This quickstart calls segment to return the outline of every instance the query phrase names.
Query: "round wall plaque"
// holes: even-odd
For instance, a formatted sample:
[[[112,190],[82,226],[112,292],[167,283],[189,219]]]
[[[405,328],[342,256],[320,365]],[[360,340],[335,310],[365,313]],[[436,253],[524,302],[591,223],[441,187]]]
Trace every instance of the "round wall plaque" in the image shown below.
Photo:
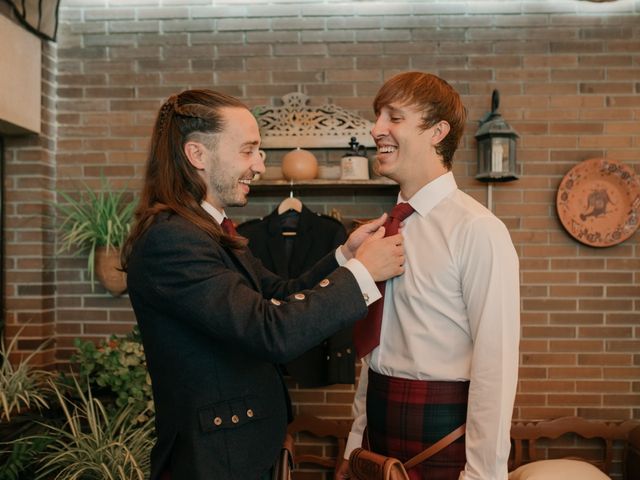
[[[584,161],[570,169],[560,183],[557,194],[556,205],[561,223],[571,236],[584,244],[596,247],[606,247],[618,244],[631,237],[639,226],[640,206],[640,182],[633,169],[617,161],[601,158],[595,158]]]

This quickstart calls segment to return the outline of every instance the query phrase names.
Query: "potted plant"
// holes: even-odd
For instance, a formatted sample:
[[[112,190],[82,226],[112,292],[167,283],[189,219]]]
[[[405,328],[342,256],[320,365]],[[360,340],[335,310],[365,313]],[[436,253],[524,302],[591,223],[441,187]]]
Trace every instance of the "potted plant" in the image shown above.
[[[147,368],[146,360],[138,328],[134,326],[132,332],[125,336],[112,335],[108,340],[102,340],[96,345],[92,341],[76,338],[74,342],[77,351],[70,359],[79,366],[80,379],[86,379],[88,389],[92,390],[95,395],[105,394],[111,397],[116,408],[122,408],[129,404],[133,404],[136,410],[142,412],[135,420],[141,423],[147,420],[146,416],[154,413],[151,381]]]
[[[52,478],[81,479],[143,480],[149,476],[150,470],[149,452],[154,444],[154,418],[141,412],[136,404],[129,403],[113,412],[108,411],[100,399],[94,397],[90,388],[86,392],[75,378],[70,391],[55,382],[50,383],[65,416],[64,425],[43,424],[46,434],[32,436],[33,440],[43,439],[48,441],[38,459],[38,467],[35,480],[47,480]],[[142,422],[136,421],[141,415],[146,419]]]
[[[149,452],[154,442],[154,417],[151,386],[139,333],[135,328],[130,334],[122,337],[114,336],[95,345],[90,342],[77,341],[78,353],[71,359],[80,365],[79,375],[54,374],[28,368],[26,358],[16,365],[9,363],[9,355],[16,342],[17,335],[6,349],[0,345],[0,413],[14,423],[18,420],[20,429],[11,429],[11,435],[0,436],[0,479],[13,480],[25,479],[48,480],[54,478],[77,479],[108,478],[114,480],[142,480],[149,475]]]
[[[46,371],[32,368],[30,362],[34,356],[41,352],[45,345],[43,344],[16,364],[12,363],[10,356],[22,331],[22,328],[6,347],[3,336],[0,336],[0,425],[5,422],[11,422],[13,416],[34,410],[39,410],[43,408],[48,408],[47,398],[48,389],[45,384],[51,374]]]
[[[134,204],[125,200],[125,189],[114,191],[107,180],[103,176],[101,190],[96,192],[86,184],[76,197],[62,191],[57,192],[66,203],[55,204],[62,221],[59,227],[62,235],[59,253],[65,251],[88,252],[87,268],[90,275],[93,290],[96,277],[113,296],[120,296],[126,289],[126,274],[121,270],[120,257],[120,248],[128,235],[133,218]]]
[[[50,407],[49,397],[52,392],[48,383],[52,376],[50,372],[30,367],[31,360],[46,346],[46,342],[25,357],[16,362],[12,362],[12,353],[22,330],[22,328],[7,345],[0,335],[0,478],[8,480],[18,480],[22,478],[29,478],[30,467],[47,444],[46,438],[41,438],[36,443],[22,439],[39,432],[41,423]]]

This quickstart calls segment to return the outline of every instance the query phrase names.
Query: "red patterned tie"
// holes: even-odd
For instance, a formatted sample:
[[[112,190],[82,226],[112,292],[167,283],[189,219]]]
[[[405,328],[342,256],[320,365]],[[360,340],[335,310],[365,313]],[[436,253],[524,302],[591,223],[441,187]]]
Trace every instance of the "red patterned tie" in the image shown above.
[[[225,233],[230,236],[237,236],[237,232],[233,223],[229,218],[225,217],[222,222],[221,225],[222,228]]]
[[[383,310],[385,288],[386,282],[377,282],[377,286],[382,294],[382,298],[370,305],[367,316],[356,323],[354,327],[354,337],[353,342],[359,358],[364,357],[379,345]],[[398,231],[400,223],[415,211],[413,207],[406,202],[397,204],[390,213],[385,224],[385,237],[395,235]]]

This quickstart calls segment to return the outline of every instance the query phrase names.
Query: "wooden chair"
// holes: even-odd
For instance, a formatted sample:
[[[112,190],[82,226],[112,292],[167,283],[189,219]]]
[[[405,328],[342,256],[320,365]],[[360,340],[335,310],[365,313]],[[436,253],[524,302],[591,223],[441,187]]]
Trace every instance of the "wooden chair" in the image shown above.
[[[339,464],[343,457],[347,438],[349,434],[352,422],[350,419],[336,420],[321,419],[311,415],[302,414],[296,417],[294,421],[288,426],[288,433],[295,437],[300,433],[308,433],[317,438],[326,438],[331,439],[333,444],[336,448],[337,456],[330,455],[326,448],[323,446],[324,455],[318,455],[310,453],[304,453],[304,446],[302,441],[296,439],[296,446],[293,457],[294,464],[298,465],[303,464],[311,464],[325,468],[333,471]]]
[[[629,432],[638,422],[632,421],[620,423],[589,420],[579,417],[563,417],[554,420],[544,421],[513,423],[511,430],[511,436],[513,443],[513,461],[510,470],[515,469],[523,464],[539,460],[538,455],[539,446],[536,441],[544,438],[553,440],[567,434],[573,434],[586,439],[600,438],[604,445],[604,452],[600,459],[588,459],[573,455],[563,458],[570,458],[584,460],[593,464],[609,476],[612,472],[612,467],[614,452],[614,441],[626,441]]]

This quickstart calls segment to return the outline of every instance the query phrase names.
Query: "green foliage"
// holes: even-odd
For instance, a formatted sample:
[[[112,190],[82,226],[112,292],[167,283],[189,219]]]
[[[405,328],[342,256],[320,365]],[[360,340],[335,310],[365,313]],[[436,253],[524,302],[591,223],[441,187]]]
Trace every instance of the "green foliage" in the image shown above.
[[[4,337],[0,335],[0,422],[10,422],[13,414],[32,409],[48,408],[46,397],[47,392],[46,381],[50,373],[42,370],[30,368],[30,361],[44,348],[45,344],[43,344],[15,365],[11,362],[10,356],[22,331],[21,329],[14,337],[9,345],[5,347]]]
[[[36,480],[143,480],[148,477],[150,469],[149,454],[154,442],[154,432],[153,421],[149,415],[143,423],[135,421],[140,413],[135,404],[128,404],[114,413],[109,413],[101,401],[93,396],[90,387],[86,392],[74,378],[74,389],[69,393],[64,393],[59,385],[52,381],[51,385],[65,416],[65,424],[61,426],[42,424],[47,431],[45,436],[35,438],[54,438],[40,455]]]
[[[27,478],[31,478],[35,477],[34,466],[37,462],[49,444],[53,441],[52,438],[45,436],[30,438],[20,438],[8,445],[12,449],[0,451],[3,456],[4,463],[0,465],[0,479],[5,480],[18,480]]]
[[[94,268],[95,252],[97,247],[118,248],[123,245],[129,233],[134,213],[135,203],[125,201],[125,189],[114,191],[107,180],[103,176],[101,190],[97,192],[86,184],[77,197],[61,191],[57,192],[65,202],[53,203],[58,212],[62,221],[58,228],[62,234],[59,253],[65,251],[88,252],[87,266],[93,288],[95,275]]]
[[[71,359],[79,365],[81,377],[89,379],[89,384],[96,391],[101,390],[111,392],[115,397],[115,403],[118,408],[131,404],[139,411],[153,412],[153,404],[151,383],[147,368],[146,361],[138,330],[135,326],[132,333],[124,337],[112,336],[96,345],[90,341],[75,340],[75,345],[79,351]],[[141,414],[139,421],[146,421],[145,415]]]
[[[0,422],[0,480],[142,480],[149,475],[149,454],[154,441],[154,431],[151,390],[145,359],[138,333],[135,329],[131,334],[121,338],[113,337],[97,346],[90,342],[78,342],[79,350],[75,358],[84,374],[82,383],[74,377],[43,372],[36,383],[40,391],[34,388],[20,395],[17,408],[10,399],[9,391],[13,391],[0,384],[3,404],[11,406],[6,417],[12,421]],[[25,359],[16,367],[9,363],[8,354],[15,344],[15,338],[7,349],[2,349],[1,381],[8,385],[9,372],[25,379],[40,373],[26,368],[26,363],[38,350]],[[105,402],[93,394],[92,387],[108,392]],[[32,410],[27,414],[14,414],[28,408]],[[20,385],[29,384],[23,380]]]

